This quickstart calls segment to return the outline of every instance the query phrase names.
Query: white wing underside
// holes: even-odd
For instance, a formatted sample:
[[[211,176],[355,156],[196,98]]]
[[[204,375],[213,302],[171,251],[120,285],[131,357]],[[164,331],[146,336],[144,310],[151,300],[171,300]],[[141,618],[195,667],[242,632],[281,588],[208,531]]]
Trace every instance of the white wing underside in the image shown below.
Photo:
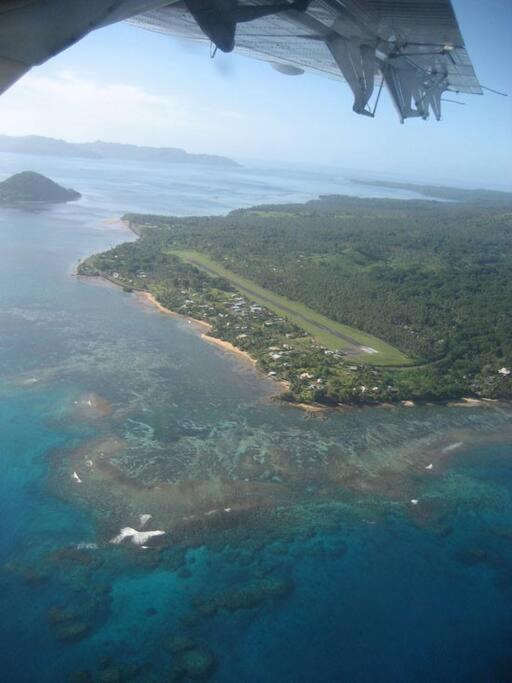
[[[440,67],[447,71],[449,89],[460,93],[483,94],[464,44],[450,1],[446,0],[314,0],[304,15],[297,12],[281,13],[238,25],[236,35],[236,52],[274,64],[289,65],[338,80],[345,80],[326,43],[329,36],[335,33],[345,38],[368,39],[380,42],[380,50],[386,57],[397,44],[406,45],[413,61],[420,67],[428,69]],[[142,28],[202,42],[209,42],[208,38],[203,34],[182,2],[175,3],[137,16],[129,21]],[[269,0],[252,0],[243,4],[268,4]],[[445,45],[452,48],[444,54],[439,54]],[[380,83],[380,74],[376,72],[376,82]]]
[[[226,51],[232,50],[235,26],[234,46],[237,52],[270,63],[281,72],[293,75],[307,71],[347,82],[354,95],[353,111],[368,116],[374,116],[382,84],[386,85],[402,122],[409,117],[427,118],[431,112],[439,119],[443,92],[450,91],[471,94],[483,94],[464,44],[450,0],[312,0],[305,9],[304,2],[280,0],[123,0],[8,0],[0,5],[0,94],[32,67],[42,63],[77,42],[91,31],[125,19],[139,27],[197,41],[210,42],[209,36],[230,35],[228,43],[215,42]],[[257,14],[266,16],[250,20]]]

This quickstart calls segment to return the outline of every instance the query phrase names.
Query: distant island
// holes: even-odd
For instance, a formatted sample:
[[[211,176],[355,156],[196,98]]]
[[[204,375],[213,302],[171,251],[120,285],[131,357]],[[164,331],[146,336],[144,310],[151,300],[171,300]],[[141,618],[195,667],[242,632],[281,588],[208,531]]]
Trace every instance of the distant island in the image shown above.
[[[370,180],[356,179],[352,178],[351,182],[361,185],[399,190],[411,191],[431,199],[439,199],[445,201],[456,201],[471,204],[502,206],[510,206],[512,203],[512,192],[483,189],[472,189],[427,185],[421,185],[402,182],[375,180]]]
[[[129,291],[144,291],[165,308],[209,324],[208,338],[222,339],[224,347],[246,352],[268,376],[288,383],[281,399],[302,404],[372,404],[405,401],[512,399],[512,328],[510,321],[512,294],[512,198],[505,194],[494,202],[405,200],[328,196],[302,204],[264,205],[232,212],[226,216],[188,218],[129,214],[125,218],[140,239],[88,258],[79,268],[79,274],[105,277]]]
[[[240,166],[237,162],[227,157],[207,154],[191,154],[180,148],[164,147],[150,147],[99,141],[86,143],[73,143],[58,139],[33,135],[16,137],[4,135],[0,135],[0,152],[74,158],[103,159],[114,159],[132,161],[171,163],[185,163],[207,165],[235,167]]]
[[[12,204],[30,202],[53,203],[59,203],[77,200],[81,197],[80,193],[72,189],[66,189],[43,175],[32,171],[25,171],[14,175],[0,183],[0,204]]]

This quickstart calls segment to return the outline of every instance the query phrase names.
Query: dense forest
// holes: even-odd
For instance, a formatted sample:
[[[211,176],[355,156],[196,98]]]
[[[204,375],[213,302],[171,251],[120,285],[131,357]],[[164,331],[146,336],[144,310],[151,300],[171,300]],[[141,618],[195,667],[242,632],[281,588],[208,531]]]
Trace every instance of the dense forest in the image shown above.
[[[232,212],[223,217],[189,218],[131,215],[126,217],[141,237],[138,242],[118,248],[125,251],[120,261],[128,259],[130,272],[168,272],[169,249],[193,249],[209,255],[228,269],[290,299],[300,301],[328,317],[384,339],[414,359],[416,367],[381,370],[382,383],[394,387],[397,398],[439,398],[473,395],[491,397],[512,395],[511,381],[506,372],[512,365],[512,202],[506,193],[493,203],[490,194],[485,202],[366,199],[344,196],[327,196],[302,204],[266,205]],[[197,270],[196,278],[207,277]]]

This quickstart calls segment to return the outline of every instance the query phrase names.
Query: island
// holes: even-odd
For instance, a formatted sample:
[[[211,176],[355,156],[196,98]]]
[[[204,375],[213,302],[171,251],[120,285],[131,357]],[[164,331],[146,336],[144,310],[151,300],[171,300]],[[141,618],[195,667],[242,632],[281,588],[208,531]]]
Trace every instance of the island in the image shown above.
[[[27,136],[14,136],[0,135],[0,152],[71,158],[106,159],[141,162],[180,163],[185,163],[216,166],[235,167],[240,166],[237,162],[227,157],[209,154],[197,154],[189,153],[180,148],[141,146],[101,141],[78,143],[74,143],[59,139],[33,135]]]
[[[351,182],[357,185],[398,190],[404,190],[425,196],[431,199],[440,199],[446,201],[461,201],[467,204],[511,206],[512,202],[512,192],[508,191],[492,190],[479,188],[471,189],[417,184],[391,181],[358,179],[352,178]]]
[[[416,401],[490,400],[512,398],[512,326],[510,322],[512,294],[512,201],[502,196],[495,202],[372,199],[330,195],[301,204],[265,205],[232,212],[226,216],[188,218],[130,214],[124,217],[140,239],[91,257],[78,266],[81,275],[105,277],[129,291],[141,291],[165,308],[210,325],[207,337],[214,337],[249,355],[267,375],[287,384],[280,398],[298,404],[333,406],[352,404],[364,405]]]
[[[81,197],[80,193],[72,189],[66,189],[43,175],[32,171],[24,171],[10,177],[4,181],[0,183],[0,204],[9,205],[24,203],[59,203],[77,200]]]

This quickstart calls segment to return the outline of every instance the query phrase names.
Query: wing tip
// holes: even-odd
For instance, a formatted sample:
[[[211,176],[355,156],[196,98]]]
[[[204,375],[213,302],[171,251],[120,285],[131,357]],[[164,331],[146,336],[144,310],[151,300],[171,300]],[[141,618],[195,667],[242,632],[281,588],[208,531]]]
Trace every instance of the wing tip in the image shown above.
[[[0,57],[0,94],[4,93],[7,90],[18,80],[25,74],[27,73],[30,67],[23,63],[6,57]]]

